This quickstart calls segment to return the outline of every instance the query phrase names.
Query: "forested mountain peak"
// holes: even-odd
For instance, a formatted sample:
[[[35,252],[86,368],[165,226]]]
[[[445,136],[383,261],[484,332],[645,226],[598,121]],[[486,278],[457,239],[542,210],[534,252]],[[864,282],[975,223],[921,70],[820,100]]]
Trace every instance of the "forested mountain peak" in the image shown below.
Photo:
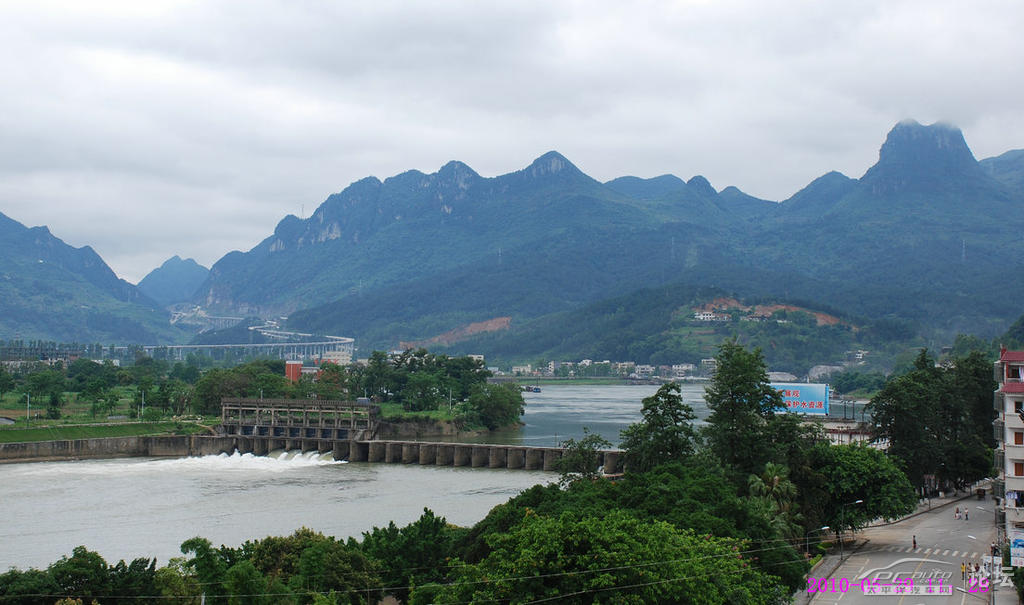
[[[897,124],[889,133],[879,152],[879,161],[866,172],[861,181],[877,194],[908,192],[926,192],[974,186],[978,181],[988,181],[988,177],[978,164],[967,144],[960,129],[946,123],[937,123],[926,126],[912,120],[906,120]]]
[[[0,213],[0,338],[18,334],[26,338],[42,338],[69,341],[151,342],[176,338],[163,313],[157,310],[155,303],[134,286],[119,278],[90,246],[76,248],[55,237],[46,226],[28,227]]]
[[[807,218],[819,218],[828,212],[835,204],[856,187],[858,182],[837,171],[831,171],[816,179],[788,199],[781,203],[782,212],[788,217],[797,216]]]
[[[716,197],[717,193],[708,180],[701,175],[695,175],[686,184],[696,194],[708,197]]]
[[[535,178],[566,172],[582,173],[578,168],[562,155],[556,151],[550,151],[534,160],[526,170],[527,174]]]
[[[1006,152],[998,156],[980,161],[979,164],[985,172],[994,178],[1020,193],[1024,195],[1024,148]]]
[[[143,293],[164,306],[168,306],[175,303],[188,301],[195,292],[208,276],[209,270],[190,258],[183,260],[178,255],[174,255],[160,266],[149,273],[139,282],[138,287]]]

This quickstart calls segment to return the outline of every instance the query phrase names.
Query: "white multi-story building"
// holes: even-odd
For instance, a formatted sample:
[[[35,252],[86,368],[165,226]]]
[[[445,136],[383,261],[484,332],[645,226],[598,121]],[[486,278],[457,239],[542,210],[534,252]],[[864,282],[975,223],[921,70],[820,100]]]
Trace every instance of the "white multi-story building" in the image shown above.
[[[999,384],[993,402],[998,415],[994,423],[994,435],[997,441],[995,454],[997,471],[1001,474],[996,484],[994,496],[1002,498],[1002,513],[1006,516],[1002,529],[1011,540],[1024,536],[1024,351],[1010,351],[1003,348],[1000,352],[1000,359],[995,363],[994,378]],[[1014,555],[1014,566],[1024,565],[1024,561]]]

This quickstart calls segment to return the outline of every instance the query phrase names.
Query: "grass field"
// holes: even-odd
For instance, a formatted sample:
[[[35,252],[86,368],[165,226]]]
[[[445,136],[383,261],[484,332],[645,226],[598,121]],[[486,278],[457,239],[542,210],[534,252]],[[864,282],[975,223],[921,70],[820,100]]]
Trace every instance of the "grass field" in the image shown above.
[[[50,426],[31,428],[22,428],[8,427],[0,428],[0,443],[6,443],[115,437],[170,434],[190,434],[204,432],[207,428],[197,424],[181,422],[144,422],[136,423],[90,425]]]

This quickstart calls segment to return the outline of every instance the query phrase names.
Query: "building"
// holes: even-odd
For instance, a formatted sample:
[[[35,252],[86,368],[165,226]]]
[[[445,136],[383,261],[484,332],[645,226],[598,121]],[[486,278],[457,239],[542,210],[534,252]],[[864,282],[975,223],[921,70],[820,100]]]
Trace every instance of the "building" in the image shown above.
[[[1013,544],[1019,539],[1024,540],[1024,351],[1010,351],[1002,348],[994,369],[994,378],[999,384],[993,400],[997,415],[994,424],[994,435],[996,439],[995,464],[1000,476],[995,483],[995,497],[1003,499],[999,519],[1004,520],[999,529]],[[1011,548],[1012,565],[1024,567],[1024,548]]]

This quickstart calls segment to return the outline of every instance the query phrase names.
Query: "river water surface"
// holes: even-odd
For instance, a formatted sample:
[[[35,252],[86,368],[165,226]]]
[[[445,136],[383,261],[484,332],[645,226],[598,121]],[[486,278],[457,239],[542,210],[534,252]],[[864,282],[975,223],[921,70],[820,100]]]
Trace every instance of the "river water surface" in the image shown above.
[[[483,518],[491,508],[534,484],[555,481],[558,475],[538,471],[500,470],[385,464],[338,463],[309,455],[285,459],[232,455],[176,459],[146,458],[0,465],[0,569],[44,567],[81,544],[100,553],[109,563],[141,557],[158,557],[158,566],[179,555],[180,543],[199,534],[216,545],[236,546],[249,539],[288,534],[303,526],[344,539],[392,521],[401,526],[417,519],[425,506],[457,525],[471,525]],[[619,430],[640,419],[641,400],[657,391],[656,386],[544,386],[541,393],[527,393],[523,429],[489,437],[492,442],[551,446],[570,437],[582,438],[584,425],[617,445]],[[700,418],[706,417],[702,385],[683,385],[683,396]]]

